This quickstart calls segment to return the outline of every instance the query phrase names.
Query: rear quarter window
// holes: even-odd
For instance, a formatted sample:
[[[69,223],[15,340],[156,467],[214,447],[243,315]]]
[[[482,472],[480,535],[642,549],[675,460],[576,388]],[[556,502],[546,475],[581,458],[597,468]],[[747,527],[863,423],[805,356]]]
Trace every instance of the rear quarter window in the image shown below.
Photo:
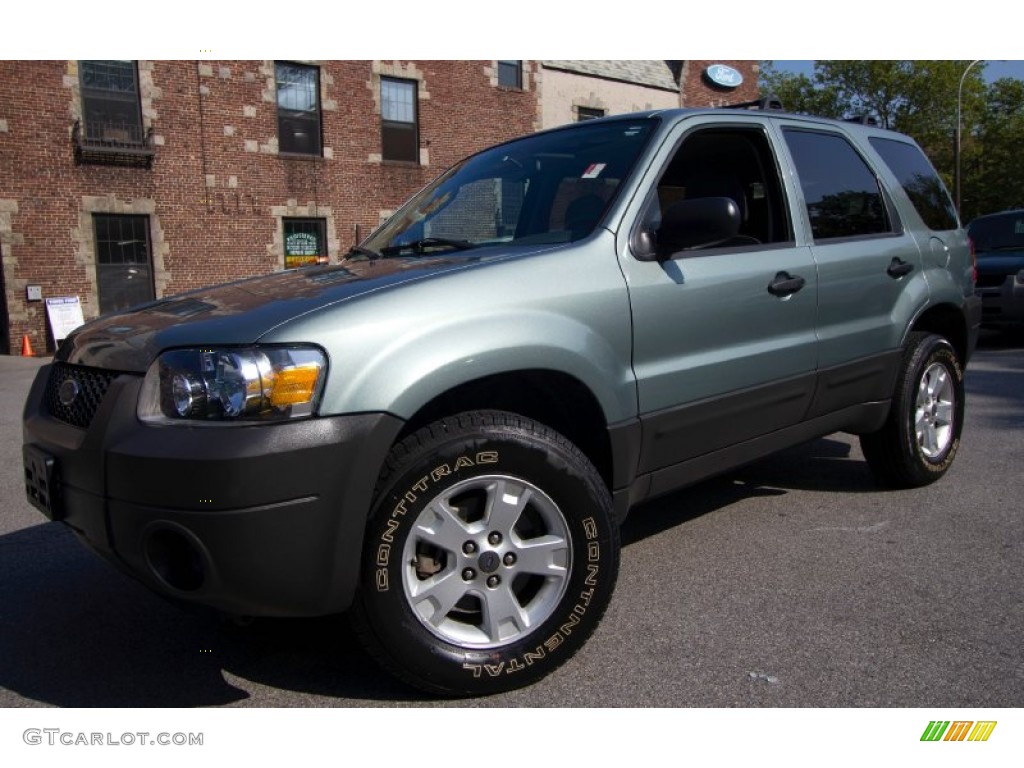
[[[900,141],[872,136],[870,143],[896,177],[923,221],[930,229],[938,231],[956,229],[958,222],[954,206],[946,189],[925,155],[916,145]]]

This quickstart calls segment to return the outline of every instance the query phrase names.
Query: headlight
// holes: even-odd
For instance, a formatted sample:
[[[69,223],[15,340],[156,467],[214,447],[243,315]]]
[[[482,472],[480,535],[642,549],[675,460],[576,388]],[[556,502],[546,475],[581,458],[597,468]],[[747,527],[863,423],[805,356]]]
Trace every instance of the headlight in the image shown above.
[[[313,414],[325,378],[326,360],[322,350],[308,347],[213,348],[172,350],[163,354],[150,366],[144,381],[138,409],[139,419],[152,422],[180,422],[271,421],[303,417]]]

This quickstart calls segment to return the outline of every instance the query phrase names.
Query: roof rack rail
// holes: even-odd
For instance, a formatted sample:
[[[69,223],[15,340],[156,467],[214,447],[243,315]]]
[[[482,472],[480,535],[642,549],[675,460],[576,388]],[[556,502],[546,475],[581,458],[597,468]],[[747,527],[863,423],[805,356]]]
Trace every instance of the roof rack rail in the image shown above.
[[[720,105],[719,108],[740,109],[752,109],[778,111],[785,111],[780,98],[772,94],[761,98],[743,102]]]
[[[864,114],[860,115],[857,115],[845,118],[845,122],[854,123],[869,126],[878,126],[879,124],[878,119],[873,115]]]

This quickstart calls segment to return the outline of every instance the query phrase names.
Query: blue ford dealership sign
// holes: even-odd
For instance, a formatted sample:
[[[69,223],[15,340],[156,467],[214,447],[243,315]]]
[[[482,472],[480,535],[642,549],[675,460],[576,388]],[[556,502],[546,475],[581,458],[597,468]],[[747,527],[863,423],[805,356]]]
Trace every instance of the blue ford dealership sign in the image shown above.
[[[740,72],[729,66],[722,64],[714,64],[707,67],[705,71],[706,77],[713,83],[719,86],[729,88],[735,88],[742,84],[743,78]]]

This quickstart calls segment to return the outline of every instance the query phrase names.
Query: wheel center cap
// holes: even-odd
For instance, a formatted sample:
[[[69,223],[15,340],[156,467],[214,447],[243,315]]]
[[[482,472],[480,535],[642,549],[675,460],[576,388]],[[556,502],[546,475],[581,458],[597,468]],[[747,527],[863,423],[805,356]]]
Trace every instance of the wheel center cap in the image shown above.
[[[487,574],[492,573],[497,570],[501,562],[500,558],[496,552],[488,551],[481,554],[478,560],[478,565],[481,571]]]

